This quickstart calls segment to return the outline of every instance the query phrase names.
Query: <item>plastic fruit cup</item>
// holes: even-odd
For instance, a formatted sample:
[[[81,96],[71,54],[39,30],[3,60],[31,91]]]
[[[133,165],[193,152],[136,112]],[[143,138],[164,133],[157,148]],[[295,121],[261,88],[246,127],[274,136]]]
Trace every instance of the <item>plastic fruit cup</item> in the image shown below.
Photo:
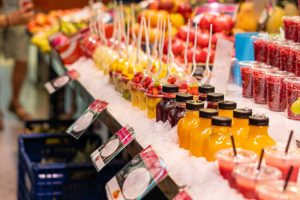
[[[237,153],[237,156],[234,156],[234,153],[232,149],[226,149],[218,152],[216,157],[217,157],[220,174],[226,179],[228,180],[231,187],[236,187],[235,181],[233,176],[232,175],[233,168],[239,164],[251,163],[255,163],[257,159],[257,157],[256,153],[248,150],[242,149],[236,149]]]
[[[284,112],[287,106],[285,88],[283,80],[287,77],[292,75],[291,73],[283,71],[274,71],[276,72],[271,72],[266,74],[267,94],[267,100],[268,106],[270,110],[278,112]]]
[[[300,77],[300,48],[296,48],[295,57],[296,58],[295,62],[295,66],[294,69],[295,67],[295,72],[294,72],[296,76]],[[299,30],[300,32],[300,27]]]
[[[138,104],[140,109],[142,110],[146,110],[146,99],[145,92],[146,90],[142,88],[139,88],[138,90],[138,94],[139,104]]]
[[[268,182],[257,185],[256,190],[258,197],[259,200],[293,200],[300,199],[300,186],[295,183],[293,183],[289,182],[287,187],[285,191],[283,191],[283,187],[285,183],[286,182],[282,180],[279,180],[275,181],[268,181]]]
[[[253,39],[254,43],[253,41],[254,47],[254,56],[256,61],[266,63],[267,59],[267,39],[260,36],[254,36]]]
[[[280,45],[278,41],[274,40],[270,40],[269,42],[268,40],[267,47],[267,64],[273,66],[278,66],[279,61],[278,56],[279,52],[278,50],[278,46]]]
[[[298,39],[297,24],[298,24],[297,20],[298,21],[295,17],[285,16],[287,17],[283,17],[283,21],[285,33],[285,38],[289,40],[295,41],[295,43]]]
[[[286,88],[287,107],[287,112],[289,120],[290,119],[296,120],[300,120],[300,77],[289,77],[284,80],[284,81]]]
[[[290,178],[290,181],[297,182],[298,175],[300,164],[300,149],[290,147],[289,151],[286,155],[285,151],[285,147],[274,146],[273,147],[269,147],[265,149],[265,156],[266,164],[270,166],[276,167],[278,169],[282,172],[282,179],[285,180],[289,170],[290,166],[294,166],[294,168]]]
[[[117,73],[116,71],[115,76],[116,74],[115,81],[115,87],[116,91],[121,92],[119,93],[123,93],[123,89],[122,85],[123,87],[122,82],[122,74],[121,73]]]
[[[123,99],[124,98],[129,101],[131,101],[130,85],[130,82],[128,77],[122,76],[121,79],[122,87],[121,85],[123,95]]]
[[[280,66],[280,70],[291,72],[295,71],[293,69],[296,62],[296,59],[295,46],[294,46],[290,44],[279,45],[279,54]]]
[[[264,166],[263,164],[258,172],[257,167],[258,163],[252,163],[250,164],[244,164],[238,165],[234,168],[233,173],[234,178],[235,176],[236,183],[238,190],[242,193],[244,197],[251,199],[252,198],[257,198],[257,195],[255,189],[256,185],[267,181],[271,181],[278,180],[281,176],[281,171],[276,168],[269,166]]]
[[[161,95],[155,95],[147,94],[146,92],[145,97],[146,95],[146,101],[147,117],[150,119],[155,119],[156,117],[156,105],[161,101],[163,96]]]
[[[139,83],[136,83],[130,82],[130,89],[131,99],[131,103],[133,107],[139,107],[139,96],[138,91]]]
[[[253,84],[253,94],[254,102],[258,104],[267,104],[267,96],[266,77],[266,73],[272,71],[270,70],[274,70],[269,66],[264,65],[264,66],[252,68]]]
[[[260,66],[261,64],[255,61],[241,61],[243,62],[239,62],[241,72],[242,84],[242,93],[243,97],[248,98],[252,98],[253,96],[253,87],[252,72],[252,68],[256,66]]]

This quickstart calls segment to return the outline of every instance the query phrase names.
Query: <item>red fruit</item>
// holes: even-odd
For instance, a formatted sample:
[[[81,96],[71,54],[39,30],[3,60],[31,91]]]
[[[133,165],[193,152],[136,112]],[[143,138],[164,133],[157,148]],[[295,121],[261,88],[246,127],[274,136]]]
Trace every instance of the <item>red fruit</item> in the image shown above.
[[[183,39],[181,40],[186,40],[188,32],[188,28],[189,30],[188,26],[185,25],[185,26],[180,27],[177,34],[178,38]]]
[[[202,32],[204,33],[199,34],[197,38],[197,42],[199,46],[200,44],[200,47],[205,48],[203,47],[208,47],[209,43],[209,34],[206,32]]]
[[[232,17],[230,15],[224,14],[225,15],[221,15],[214,19],[213,24],[213,31],[216,32],[223,32],[227,34],[230,32],[234,25],[234,23]]]
[[[187,83],[183,83],[180,87],[180,89],[183,89],[184,90],[188,88],[188,84]]]
[[[175,76],[169,76],[168,81],[169,84],[175,84],[176,80],[177,80]]]
[[[202,17],[199,22],[199,26],[201,29],[208,30],[210,29],[210,24],[213,24],[214,19],[217,17],[215,14],[211,13],[204,13]]]
[[[207,53],[208,52],[204,50],[200,50],[199,57],[199,61],[196,62],[198,62],[205,63],[206,61]]]
[[[172,11],[172,9],[173,9],[175,5],[175,1],[169,0],[161,0],[159,3],[159,9],[170,11]]]
[[[159,92],[158,88],[153,88],[152,91],[153,96],[154,95],[158,95],[159,93]]]
[[[182,2],[184,3],[182,3],[178,6],[178,10],[177,12],[181,14],[186,20],[189,19],[192,13],[192,9],[190,4],[188,3]]]
[[[206,62],[206,58],[208,53],[208,48],[204,48],[202,51],[201,56],[201,62]],[[212,48],[210,54],[209,58],[209,62],[212,63],[213,63],[214,59],[214,56],[215,52]]]
[[[172,44],[172,50],[174,54],[174,55],[178,55],[182,53],[185,49],[185,47],[184,42],[178,39],[176,39]]]
[[[193,49],[189,49],[187,53],[187,56],[188,62],[191,62],[189,63],[193,62],[193,55],[194,49],[192,48]],[[196,49],[195,56],[195,58],[196,62],[200,62],[201,58],[201,51],[200,49]]]

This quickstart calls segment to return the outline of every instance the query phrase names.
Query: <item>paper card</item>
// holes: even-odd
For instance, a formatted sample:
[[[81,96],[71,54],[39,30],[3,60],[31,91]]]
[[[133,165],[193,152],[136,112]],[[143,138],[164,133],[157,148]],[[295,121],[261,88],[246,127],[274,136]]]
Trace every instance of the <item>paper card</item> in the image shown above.
[[[225,39],[221,38],[219,38],[217,44],[213,66],[213,67],[210,79],[210,84],[216,87],[216,91],[226,94],[228,86],[228,84],[230,73],[232,56],[233,48],[233,43]]]
[[[108,103],[100,100],[95,100],[79,118],[68,128],[66,132],[72,136],[77,139],[79,139],[81,136],[90,126],[103,110],[107,108]]]
[[[73,80],[77,79],[79,76],[78,72],[75,70],[70,70],[66,72],[67,73],[54,79],[48,82],[44,85],[47,90],[49,94],[53,94],[53,93],[67,85],[67,84]]]
[[[122,170],[118,172],[116,176],[111,179],[106,185],[106,192],[109,199],[118,200],[126,200],[141,199],[150,191],[156,186],[158,182],[164,179],[167,175],[167,171],[163,162],[162,161],[153,150],[151,146],[149,146],[145,149],[125,166]]]
[[[133,128],[128,125],[127,125],[121,129],[110,138],[106,143],[102,145],[90,155],[93,163],[95,167],[98,172],[113,159],[129,144],[135,139],[135,134]]]
[[[172,199],[175,200],[192,200],[191,196],[184,190],[182,190]]]

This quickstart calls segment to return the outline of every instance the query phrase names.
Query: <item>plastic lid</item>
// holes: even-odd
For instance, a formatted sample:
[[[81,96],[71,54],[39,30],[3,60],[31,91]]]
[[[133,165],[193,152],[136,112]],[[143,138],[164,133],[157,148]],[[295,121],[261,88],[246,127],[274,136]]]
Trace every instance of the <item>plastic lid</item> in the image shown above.
[[[231,126],[232,124],[232,119],[227,117],[223,117],[215,116],[213,117],[212,118],[212,125],[219,126]]]
[[[199,93],[211,93],[215,92],[215,87],[211,85],[207,84],[205,84],[201,85],[198,89]]]
[[[250,116],[249,119],[249,125],[260,126],[268,126],[269,124],[269,118],[267,116],[261,115],[253,115],[255,116]]]
[[[190,100],[186,102],[186,109],[189,110],[199,110],[203,108],[204,108],[204,102],[202,101],[196,101]]]
[[[250,119],[249,118],[252,114],[252,109],[245,108],[241,108],[239,109],[235,109],[233,112],[234,119],[235,118],[246,119]]]
[[[176,101],[179,102],[185,102],[191,100],[193,100],[193,96],[189,94],[185,94],[179,93],[181,94],[176,94]]]
[[[220,101],[219,104],[219,109],[226,110],[231,110],[236,109],[237,105],[236,102],[232,101],[228,101],[224,100],[222,101]]]
[[[218,115],[218,110],[214,109],[206,108],[208,109],[200,109],[199,116],[199,117],[206,118],[211,118]]]
[[[224,94],[220,93],[208,93],[207,96],[207,101],[216,102],[218,102],[224,100]]]
[[[175,85],[163,85],[162,90],[163,92],[170,93],[177,93],[179,91],[179,87]]]

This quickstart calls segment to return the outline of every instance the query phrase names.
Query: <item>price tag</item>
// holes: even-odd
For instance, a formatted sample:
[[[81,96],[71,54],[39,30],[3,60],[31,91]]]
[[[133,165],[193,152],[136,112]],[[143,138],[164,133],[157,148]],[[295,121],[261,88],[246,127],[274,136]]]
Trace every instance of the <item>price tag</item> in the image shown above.
[[[188,193],[184,190],[182,190],[172,199],[175,200],[192,200],[192,199]]]
[[[219,38],[217,44],[214,62],[213,64],[213,68],[210,79],[210,84],[215,86],[216,90],[217,91],[226,94],[228,86],[229,76],[230,76],[231,62],[231,57],[233,49],[233,43],[225,39]]]
[[[78,72],[75,70],[68,70],[65,75],[60,76],[48,82],[44,85],[47,90],[49,94],[53,94],[53,93],[67,85],[67,84],[73,80],[77,79],[79,76]]]
[[[155,187],[155,185],[165,178],[167,175],[167,171],[164,164],[154,151],[151,146],[149,146],[145,149],[125,166],[121,171],[106,184],[106,189],[107,195],[109,199],[118,200],[126,200],[141,199],[150,191]]]
[[[72,136],[77,139],[79,139],[81,136],[90,126],[103,110],[107,108],[108,103],[100,100],[95,100],[79,118],[68,128],[66,132]]]
[[[135,139],[135,134],[133,128],[127,125],[121,129],[109,139],[106,143],[102,145],[96,150],[91,154],[91,158],[95,167],[98,172],[107,164],[114,158],[129,144]]]

